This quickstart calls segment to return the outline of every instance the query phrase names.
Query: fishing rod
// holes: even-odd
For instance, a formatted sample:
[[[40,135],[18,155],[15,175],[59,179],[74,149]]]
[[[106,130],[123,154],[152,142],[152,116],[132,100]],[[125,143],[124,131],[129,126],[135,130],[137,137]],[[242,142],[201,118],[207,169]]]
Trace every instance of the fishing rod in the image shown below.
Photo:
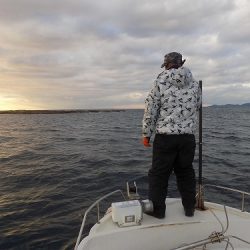
[[[198,190],[197,205],[196,205],[198,209],[205,210],[204,203],[203,183],[202,174],[202,82],[200,79],[199,83],[200,93],[200,99],[199,116],[199,169],[198,186]]]

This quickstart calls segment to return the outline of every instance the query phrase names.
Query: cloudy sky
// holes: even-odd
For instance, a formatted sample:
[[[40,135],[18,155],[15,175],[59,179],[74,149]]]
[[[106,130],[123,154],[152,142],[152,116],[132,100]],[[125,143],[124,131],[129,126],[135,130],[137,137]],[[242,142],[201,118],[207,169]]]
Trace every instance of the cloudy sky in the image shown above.
[[[191,69],[195,78],[204,82],[204,104],[211,104],[240,103],[250,102],[250,71],[249,67],[250,49],[250,0],[156,0],[41,0],[0,0],[0,109],[42,109],[103,108],[143,108],[145,97],[157,75],[161,72],[160,66],[166,53],[173,51],[179,51],[187,60],[185,65]]]

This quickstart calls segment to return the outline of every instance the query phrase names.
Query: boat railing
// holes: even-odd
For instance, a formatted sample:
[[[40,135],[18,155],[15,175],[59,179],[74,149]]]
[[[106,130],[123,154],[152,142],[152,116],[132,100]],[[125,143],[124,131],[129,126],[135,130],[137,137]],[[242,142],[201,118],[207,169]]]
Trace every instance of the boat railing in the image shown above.
[[[100,202],[109,197],[115,194],[116,193],[121,193],[121,194],[125,201],[126,199],[126,198],[123,193],[122,190],[118,189],[103,196],[97,200],[88,208],[84,214],[84,215],[81,226],[78,237],[77,236],[77,241],[74,249],[76,250],[80,242],[82,235],[83,231],[86,221],[88,215],[91,210],[96,207],[97,209],[97,223],[99,223],[100,219]]]
[[[97,208],[97,223],[100,223],[100,203],[105,199],[117,193],[120,193],[124,199],[125,200],[127,200],[125,196],[122,191],[123,190],[118,189],[103,196],[97,200],[85,211],[82,222],[78,237],[74,249],[77,250],[81,240],[87,217],[90,211],[94,209],[95,208]],[[240,190],[222,186],[210,184],[204,184],[202,189],[205,190],[205,188],[209,187],[213,188],[220,189],[237,193],[241,194],[241,211],[244,212],[245,210],[245,198],[246,196],[250,196],[250,193]]]
[[[226,206],[224,206],[225,215],[227,220],[226,228],[225,229],[222,223],[216,215],[215,217],[220,223],[222,227],[222,231],[220,232],[215,231],[210,234],[207,238],[187,244],[185,244],[179,247],[172,249],[173,250],[182,250],[199,249],[207,249],[206,246],[210,244],[225,242],[227,242],[226,248],[227,250],[229,245],[233,250],[235,248],[234,247],[230,241],[232,238],[250,245],[250,242],[237,236],[233,235],[225,235],[229,227],[229,218],[227,212]],[[241,211],[244,212],[245,210],[245,196],[250,196],[250,193],[240,190],[222,186],[210,184],[205,184],[202,188],[204,192],[205,187],[210,187],[214,188],[233,192],[238,193],[242,195],[241,204]],[[210,211],[215,215],[214,212]],[[245,248],[248,249],[250,248]]]
[[[224,190],[230,191],[241,194],[241,211],[244,212],[245,210],[245,198],[246,196],[250,196],[250,193],[248,192],[243,191],[236,189],[226,187],[217,185],[210,184],[206,184],[204,185],[203,186],[203,191],[206,187],[210,187]]]

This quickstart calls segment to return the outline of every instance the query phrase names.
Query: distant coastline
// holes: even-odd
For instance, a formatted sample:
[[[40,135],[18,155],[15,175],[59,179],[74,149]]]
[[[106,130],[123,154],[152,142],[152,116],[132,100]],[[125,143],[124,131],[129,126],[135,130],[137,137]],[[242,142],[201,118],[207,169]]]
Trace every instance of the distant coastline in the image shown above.
[[[250,103],[245,103],[243,104],[231,104],[217,105],[212,105],[207,107],[223,107],[227,108],[236,107],[250,107]]]
[[[109,112],[123,112],[130,109],[74,109],[70,110],[66,109],[64,110],[0,110],[0,114],[58,114],[77,113],[90,113]],[[250,103],[245,103],[243,104],[235,104],[213,105],[205,106],[205,108],[209,108],[213,107],[224,108],[243,107],[250,107]]]
[[[74,113],[90,113],[107,112],[122,112],[126,110],[124,109],[75,109],[73,110],[12,110],[0,111],[0,114],[57,114]]]

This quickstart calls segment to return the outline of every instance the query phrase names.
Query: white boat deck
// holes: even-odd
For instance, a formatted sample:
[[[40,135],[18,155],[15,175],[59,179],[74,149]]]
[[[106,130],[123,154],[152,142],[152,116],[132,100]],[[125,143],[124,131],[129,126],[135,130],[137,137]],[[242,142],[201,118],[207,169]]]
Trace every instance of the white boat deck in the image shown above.
[[[208,209],[205,211],[196,210],[194,217],[186,217],[181,203],[180,199],[166,199],[166,217],[163,219],[158,219],[144,214],[141,225],[128,227],[120,227],[112,221],[111,213],[109,213],[102,218],[99,224],[95,224],[87,237],[83,239],[77,249],[80,250],[167,250],[177,248],[187,244],[206,239],[214,232],[222,232],[221,225],[213,213],[214,212],[226,229],[227,221],[223,206],[213,203],[204,203]],[[233,208],[227,207],[227,212],[229,219],[229,225],[228,229],[224,235],[227,236],[231,235],[250,241],[250,214]],[[234,247],[234,249],[239,249],[243,250],[250,249],[249,245],[234,238],[230,238],[230,242]],[[227,242],[220,242],[222,243],[207,244],[206,248],[198,247],[191,249],[225,249]],[[232,249],[229,244],[227,249]]]

